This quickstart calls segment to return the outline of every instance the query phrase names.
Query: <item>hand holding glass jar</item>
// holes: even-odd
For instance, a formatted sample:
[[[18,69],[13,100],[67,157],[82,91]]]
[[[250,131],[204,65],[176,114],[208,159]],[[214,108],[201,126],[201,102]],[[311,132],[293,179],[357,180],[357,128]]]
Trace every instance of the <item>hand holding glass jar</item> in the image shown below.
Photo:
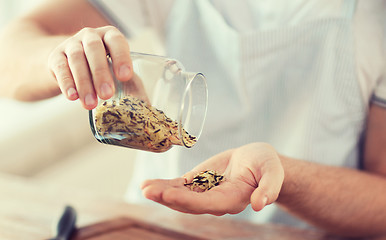
[[[185,73],[183,67],[178,61],[162,57],[136,53],[131,53],[127,40],[121,32],[113,26],[97,28],[85,28],[59,45],[51,54],[49,58],[49,65],[58,83],[63,94],[70,100],[80,99],[84,108],[90,110],[90,120],[91,128],[97,140],[103,143],[116,145],[157,152],[162,152],[170,149],[172,145],[180,145],[188,147],[192,147],[200,136],[205,118],[207,105],[207,94],[206,81],[203,75],[199,73]]]

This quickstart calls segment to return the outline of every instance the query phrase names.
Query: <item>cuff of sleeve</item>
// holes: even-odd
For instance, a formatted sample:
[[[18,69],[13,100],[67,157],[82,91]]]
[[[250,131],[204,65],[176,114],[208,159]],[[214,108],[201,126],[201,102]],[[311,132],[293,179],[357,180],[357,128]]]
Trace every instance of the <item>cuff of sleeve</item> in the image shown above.
[[[386,108],[386,99],[384,98],[379,97],[374,94],[373,95],[371,99],[371,102],[381,107]]]

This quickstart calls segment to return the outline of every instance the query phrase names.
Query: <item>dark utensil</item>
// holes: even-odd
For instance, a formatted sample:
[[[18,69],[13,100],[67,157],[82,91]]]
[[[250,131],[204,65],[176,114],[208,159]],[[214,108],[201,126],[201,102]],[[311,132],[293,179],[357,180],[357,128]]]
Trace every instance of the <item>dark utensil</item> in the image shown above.
[[[76,220],[77,215],[75,209],[71,206],[66,206],[57,224],[56,229],[56,236],[49,240],[70,240],[70,238],[72,234],[76,228],[75,226]]]

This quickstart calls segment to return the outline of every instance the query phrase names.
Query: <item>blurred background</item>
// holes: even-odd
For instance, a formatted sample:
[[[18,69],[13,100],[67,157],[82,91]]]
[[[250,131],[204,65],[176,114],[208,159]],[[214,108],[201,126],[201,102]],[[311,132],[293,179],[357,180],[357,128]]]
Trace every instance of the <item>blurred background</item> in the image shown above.
[[[88,112],[82,108],[78,101],[70,102],[61,95],[51,99],[32,103],[20,102],[8,99],[0,99],[0,174],[18,176],[37,182],[48,182],[66,186],[79,188],[119,198],[123,196],[130,178],[132,169],[135,163],[136,150],[100,144],[93,137],[89,125]],[[15,18],[39,4],[43,0],[0,0],[0,32],[4,26]],[[131,44],[131,50],[140,51],[155,52],[145,48],[152,45],[138,39]]]

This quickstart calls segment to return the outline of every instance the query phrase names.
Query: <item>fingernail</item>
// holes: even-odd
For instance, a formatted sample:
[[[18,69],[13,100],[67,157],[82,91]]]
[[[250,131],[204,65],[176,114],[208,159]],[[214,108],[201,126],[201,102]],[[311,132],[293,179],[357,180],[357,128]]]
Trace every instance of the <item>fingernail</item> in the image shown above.
[[[265,196],[263,199],[263,206],[266,206],[268,201],[268,198]]]
[[[102,97],[106,98],[112,96],[113,92],[111,87],[110,84],[106,83],[103,83],[101,86],[101,91]]]
[[[73,88],[69,88],[67,91],[67,95],[68,97],[72,97],[76,95],[77,95],[77,91]]]
[[[119,70],[119,76],[122,77],[128,77],[130,74],[130,67],[127,65],[122,65]]]
[[[93,95],[94,94],[89,93],[91,94],[87,94],[85,98],[85,104],[89,106],[91,106],[95,104],[95,99]]]

